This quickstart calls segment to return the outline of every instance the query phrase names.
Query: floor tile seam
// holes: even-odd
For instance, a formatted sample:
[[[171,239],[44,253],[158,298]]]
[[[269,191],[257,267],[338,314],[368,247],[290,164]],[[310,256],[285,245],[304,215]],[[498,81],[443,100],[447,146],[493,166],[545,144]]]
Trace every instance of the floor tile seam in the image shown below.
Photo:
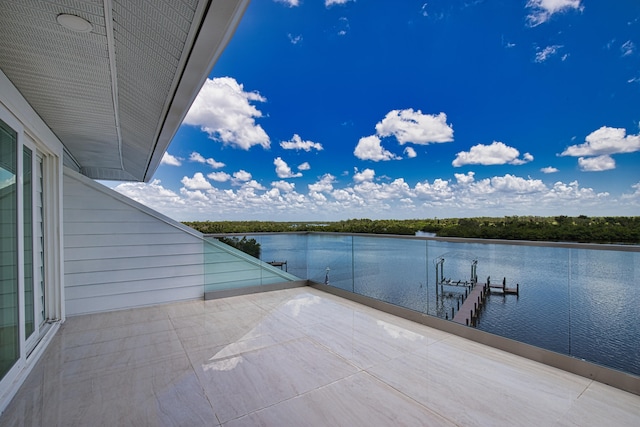
[[[127,321],[123,323],[111,324],[104,325],[103,323],[97,326],[83,327],[79,329],[75,326],[67,326],[72,319],[77,319],[86,316],[91,316],[89,315],[81,315],[69,319],[63,324],[61,329],[68,333],[74,333],[91,332],[104,329],[111,329],[124,327],[141,323],[139,320],[135,320]],[[152,322],[156,322],[168,319],[169,315],[163,313],[162,315],[157,318],[151,319],[145,319],[144,323]],[[117,316],[118,312],[109,312],[105,313],[105,317]],[[130,309],[134,311],[138,309]],[[136,316],[140,316],[137,313]]]
[[[82,314],[75,316],[71,316],[66,319],[64,325],[70,328],[82,328],[77,330],[79,331],[96,329],[96,325],[92,325],[92,321],[90,320],[86,322],[78,323],[86,318],[90,319],[95,316],[98,315],[107,319],[116,319],[111,321],[116,323],[105,327],[115,327],[125,325],[130,325],[138,323],[135,319],[131,318],[123,319],[121,315],[128,313],[135,313],[134,317],[139,317],[143,315],[140,308],[130,308],[125,310],[105,311],[96,313]],[[157,312],[157,319],[152,317],[151,321],[165,319],[168,315],[168,313],[162,312]],[[99,319],[102,320],[97,326],[98,329],[102,327],[104,319]],[[98,322],[98,320],[93,320],[93,322]]]
[[[170,321],[178,320],[193,317],[205,316],[206,314],[206,309],[205,311],[194,313],[192,313],[177,315],[168,314],[167,317]]]
[[[89,359],[111,355],[115,353],[132,352],[137,351],[141,351],[150,347],[161,346],[166,345],[174,341],[180,341],[179,336],[176,335],[174,338],[160,341],[153,343],[140,346],[136,346],[116,349],[109,351],[102,351],[97,354],[92,354],[85,356],[74,358],[68,359],[64,358],[63,363],[73,362],[75,361]],[[82,346],[73,347],[65,348],[65,352],[77,352],[77,349],[84,347],[91,347],[112,342],[113,341],[105,341],[98,343],[94,343]]]
[[[592,386],[596,381],[592,379],[588,382],[588,383],[575,399],[577,401],[581,398],[588,389],[592,387]]]
[[[98,328],[82,330],[74,331],[69,331],[65,329],[61,330],[63,337],[72,336],[83,334],[94,334],[105,331],[110,330],[120,330],[130,326],[143,324],[156,323],[160,321],[169,320],[169,318],[164,319],[159,319],[151,321],[138,322],[134,322],[129,324],[112,326],[106,326]],[[168,328],[163,328],[152,331],[155,332],[160,332],[165,331],[170,329]]]
[[[182,348],[180,351],[174,351],[170,353],[159,353],[158,357],[146,358],[147,359],[131,362],[129,360],[123,364],[109,365],[101,369],[92,368],[71,374],[71,376],[76,376],[80,375],[85,376],[87,372],[89,376],[98,374],[101,375],[108,374],[124,370],[137,369],[143,366],[147,366],[150,364],[154,364],[180,357],[184,351]],[[64,372],[65,366],[80,361],[90,359],[97,359],[100,355],[82,359],[77,359],[69,361],[65,361],[61,364],[60,369],[63,373],[63,376],[69,377]]]
[[[210,406],[211,410],[216,417],[217,423],[219,427],[221,424],[214,406],[202,383],[202,380],[198,374],[195,368],[187,350],[184,346],[184,344],[178,335],[178,337],[183,353],[182,357],[188,362],[188,366],[196,381],[203,395]],[[172,319],[170,318],[170,323],[174,328],[174,332],[177,336],[177,332],[175,330],[175,326]]]
[[[223,321],[227,321],[242,315],[263,317],[271,313],[265,310],[260,307],[255,307],[252,309],[258,309],[247,313],[244,311],[210,311],[202,313],[195,314],[187,316],[182,316],[173,320],[180,321],[187,321],[190,319],[196,319],[200,318],[203,320],[217,320],[219,321],[221,317],[226,316],[230,318]],[[177,329],[181,329],[177,325],[176,326]]]
[[[219,299],[205,301],[201,311],[206,312],[212,310],[216,310],[220,312],[224,312],[231,311],[240,310],[244,308],[252,307],[256,305],[253,301],[249,300],[245,300],[241,303],[237,303],[233,301],[229,301],[228,298],[237,298],[235,297],[228,297]]]
[[[136,339],[140,337],[151,336],[151,335],[167,333],[167,332],[171,333],[175,330],[172,328],[166,328],[168,329],[157,331],[153,331],[137,334],[128,334],[124,336],[116,338],[106,339],[95,341],[88,343],[79,344],[75,345],[70,345],[65,343],[65,349],[68,350],[76,349],[82,347],[97,345],[119,341],[129,339]],[[66,340],[70,337],[62,337]]]
[[[258,327],[260,322],[264,320],[264,318],[256,321],[258,325],[239,326],[236,324],[221,323],[221,324],[212,323],[195,332],[190,327],[180,327],[175,329],[179,339],[184,343],[186,341],[195,339],[199,337],[208,336],[214,331],[225,336],[230,333],[234,335],[240,333],[245,335],[253,331]],[[233,342],[228,342],[220,345],[226,345]],[[191,331],[185,335],[185,330]]]
[[[355,368],[359,371],[365,370],[364,368],[353,361],[338,353],[331,348],[314,338],[313,336],[307,334],[303,330],[302,332],[305,336],[314,343],[330,353],[331,354],[347,363],[349,365]]]
[[[372,367],[365,369],[364,372],[369,375],[376,380],[403,396],[403,397],[425,409],[425,410],[450,423],[457,426],[459,425],[454,419],[439,411],[426,405],[407,393],[395,387],[383,379],[379,377],[369,370],[376,366],[372,366]]]
[[[250,412],[243,414],[231,419],[225,421],[222,425],[226,424],[232,421],[237,420],[244,417],[248,417],[251,415],[259,412],[273,407],[292,400],[301,398],[309,394],[330,386],[337,383],[347,379],[351,377],[365,371],[359,369],[358,371],[347,375],[316,387],[315,388],[298,393],[293,396],[288,397],[276,402],[272,403],[260,408],[255,409]]]

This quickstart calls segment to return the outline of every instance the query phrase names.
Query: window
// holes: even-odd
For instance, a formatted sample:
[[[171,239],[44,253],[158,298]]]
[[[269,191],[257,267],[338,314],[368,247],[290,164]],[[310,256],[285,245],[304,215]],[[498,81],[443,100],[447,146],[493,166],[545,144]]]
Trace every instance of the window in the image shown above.
[[[0,379],[6,375],[20,357],[19,322],[18,299],[19,293],[18,260],[18,227],[17,214],[18,210],[17,181],[17,133],[0,119],[0,262]]]
[[[15,130],[5,122],[0,119],[0,380],[6,377],[21,358],[26,359],[38,343],[47,329],[47,306],[45,298],[45,264],[46,254],[44,173],[46,156],[37,149],[36,144],[26,133]]]

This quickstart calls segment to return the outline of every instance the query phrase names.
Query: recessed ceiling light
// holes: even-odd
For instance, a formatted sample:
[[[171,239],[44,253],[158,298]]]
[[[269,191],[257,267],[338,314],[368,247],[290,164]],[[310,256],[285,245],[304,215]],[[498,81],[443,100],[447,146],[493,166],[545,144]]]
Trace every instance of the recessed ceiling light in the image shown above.
[[[92,24],[88,21],[78,16],[69,14],[61,14],[57,16],[57,22],[62,26],[72,31],[76,32],[80,32],[84,33],[91,32],[93,28]]]

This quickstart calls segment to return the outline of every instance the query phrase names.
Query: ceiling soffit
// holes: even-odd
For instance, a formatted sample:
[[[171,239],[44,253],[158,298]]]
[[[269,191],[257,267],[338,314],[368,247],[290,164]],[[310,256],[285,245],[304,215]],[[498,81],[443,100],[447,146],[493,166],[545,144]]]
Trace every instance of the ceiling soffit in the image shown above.
[[[159,164],[163,154],[216,60],[232,34],[248,2],[243,0],[97,0],[89,1],[3,0],[0,10],[0,67],[7,76],[62,142],[82,173],[94,179],[149,180]],[[56,19],[61,13],[79,16],[92,24],[91,33],[74,32],[59,25]]]

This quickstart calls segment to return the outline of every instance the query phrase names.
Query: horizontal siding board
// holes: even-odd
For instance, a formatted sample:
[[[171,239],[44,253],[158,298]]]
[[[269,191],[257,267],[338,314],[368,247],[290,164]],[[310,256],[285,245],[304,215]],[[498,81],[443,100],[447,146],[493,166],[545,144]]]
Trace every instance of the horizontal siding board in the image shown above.
[[[82,194],[72,195],[65,192],[65,208],[75,210],[81,210],[85,209],[92,210],[98,209],[99,210],[124,210],[121,202],[115,199],[104,197],[96,197],[90,198],[86,197],[86,194]]]
[[[167,266],[152,268],[139,268],[124,270],[100,271],[83,273],[69,274],[65,275],[65,283],[67,287],[100,284],[104,284],[144,280],[159,280],[167,278],[179,278],[185,276],[202,275],[203,271],[202,266],[185,266],[167,265]]]
[[[201,270],[204,268],[202,264],[202,254],[178,254],[174,255],[155,256],[147,257],[125,258],[119,258],[115,260],[109,259],[87,259],[72,261],[65,261],[65,274],[84,273],[102,271],[102,272],[133,269],[138,268],[143,265],[147,268],[163,267],[167,265],[186,266],[190,265],[195,266],[199,266]]]
[[[110,220],[108,221],[103,221],[104,227],[97,227],[95,222],[77,221],[73,223],[72,229],[64,231],[66,236],[81,235],[95,235],[112,234],[116,229],[118,234],[126,234],[131,233],[148,234],[157,232],[158,228],[156,221],[134,222],[136,223],[124,222],[118,222]],[[174,232],[181,232],[179,229]]]
[[[201,273],[192,276],[170,277],[162,279],[138,280],[131,280],[126,282],[88,285],[67,287],[65,290],[67,300],[90,299],[90,298],[117,295],[125,296],[136,293],[152,293],[169,289],[174,289],[200,287],[202,292],[203,285]]]
[[[152,293],[146,292],[133,293],[128,295],[126,302],[118,295],[114,295],[83,299],[71,300],[66,303],[67,312],[69,316],[99,312],[110,311],[174,302],[188,300],[199,299],[203,299],[202,287],[198,286],[188,288],[177,288],[168,289]]]
[[[153,222],[154,218],[146,215],[142,212],[133,213],[126,210],[99,210],[83,209],[81,210],[65,209],[64,214],[65,218],[64,222],[65,226],[70,226],[75,222],[95,223],[98,222],[110,222],[114,223],[121,222],[139,223]]]
[[[183,244],[181,245],[152,245],[154,246],[145,245],[121,247],[101,247],[69,248],[65,248],[65,258],[72,261],[77,260],[87,259],[91,260],[109,258],[131,258],[129,257],[142,258],[152,256],[161,256],[181,253],[184,254],[196,254],[201,253],[202,246],[197,244]]]
[[[193,243],[202,245],[196,237],[175,230],[178,232],[164,233],[134,233],[128,234],[117,231],[113,233],[100,235],[93,234],[81,235],[73,235],[65,237],[65,246],[71,248],[79,247],[106,246],[133,246],[148,245],[165,244],[169,245],[176,244]]]

